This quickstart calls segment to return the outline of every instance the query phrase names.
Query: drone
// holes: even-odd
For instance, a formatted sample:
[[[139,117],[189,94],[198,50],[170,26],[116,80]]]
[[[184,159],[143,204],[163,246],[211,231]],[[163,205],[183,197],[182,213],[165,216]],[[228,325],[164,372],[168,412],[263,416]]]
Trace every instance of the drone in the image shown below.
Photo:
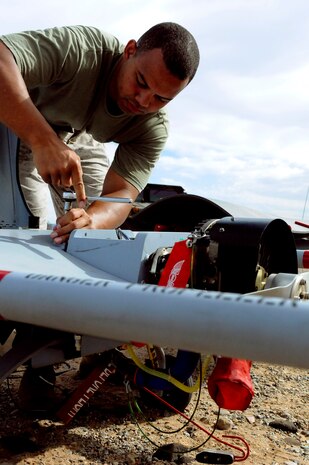
[[[133,377],[138,386],[154,390],[184,411],[192,397],[177,385],[191,386],[193,374],[201,362],[204,354],[213,354],[217,361],[221,359],[246,363],[246,369],[254,361],[309,368],[309,292],[308,227],[303,224],[292,224],[280,218],[268,218],[253,215],[243,207],[229,205],[186,193],[178,186],[148,185],[132,207],[130,215],[122,226],[114,230],[77,230],[72,232],[66,246],[55,246],[50,239],[50,231],[37,229],[38,219],[33,217],[26,204],[18,180],[17,137],[5,127],[0,126],[0,180],[2,188],[0,215],[0,344],[4,345],[13,334],[20,334],[0,359],[0,380],[5,380],[24,363],[31,363],[34,368],[46,366],[93,354],[112,354],[89,378],[60,411],[65,422],[69,422],[109,376],[119,369],[127,377]],[[142,345],[148,349],[149,361],[143,366],[139,366],[133,351]],[[119,355],[119,348],[129,348],[130,360]],[[164,352],[166,347],[174,348],[177,354],[171,357]],[[66,209],[74,196],[68,194],[63,198]]]

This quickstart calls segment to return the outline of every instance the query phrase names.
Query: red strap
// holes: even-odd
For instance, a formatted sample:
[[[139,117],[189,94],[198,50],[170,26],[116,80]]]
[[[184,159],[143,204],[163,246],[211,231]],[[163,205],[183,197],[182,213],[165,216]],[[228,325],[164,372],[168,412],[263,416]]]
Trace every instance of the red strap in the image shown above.
[[[109,363],[106,367],[101,363],[95,367],[85,380],[80,384],[63,406],[59,409],[56,416],[66,424],[68,424],[85,404],[87,404],[90,399],[95,393],[106,381],[111,374],[115,373],[116,367],[112,364]]]

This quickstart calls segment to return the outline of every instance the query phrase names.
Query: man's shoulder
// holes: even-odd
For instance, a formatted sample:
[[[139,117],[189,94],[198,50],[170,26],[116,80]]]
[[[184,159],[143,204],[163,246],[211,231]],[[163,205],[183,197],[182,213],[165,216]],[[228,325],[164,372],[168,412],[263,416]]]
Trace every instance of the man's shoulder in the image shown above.
[[[116,53],[122,50],[123,46],[116,37],[108,32],[93,26],[85,25],[72,25],[68,26],[59,26],[50,28],[25,31],[9,34],[1,37],[0,39],[11,44],[22,42],[29,43],[34,39],[49,44],[53,43],[63,47],[67,44],[74,47],[83,48],[107,49]]]
[[[111,51],[117,52],[122,50],[123,46],[120,42],[115,36],[108,32],[104,30],[98,28],[94,26],[80,25],[73,25],[71,26],[64,26],[57,28],[53,28],[48,30],[48,34],[62,35],[70,40],[76,41],[82,47],[88,48],[107,49]]]
[[[110,33],[106,31],[93,26],[85,25],[75,25],[73,26],[65,26],[59,29],[67,32],[71,35],[74,35],[84,40],[90,40],[95,43],[107,45],[112,49],[123,46],[116,37]]]

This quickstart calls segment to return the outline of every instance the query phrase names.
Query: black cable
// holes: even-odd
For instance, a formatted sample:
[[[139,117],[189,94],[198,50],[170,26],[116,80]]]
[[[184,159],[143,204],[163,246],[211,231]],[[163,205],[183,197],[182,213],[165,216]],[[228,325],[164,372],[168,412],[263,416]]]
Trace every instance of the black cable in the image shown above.
[[[160,429],[150,422],[142,411],[135,397],[133,397],[134,403],[138,411],[146,422],[148,424],[154,429],[159,432],[165,434],[175,434],[183,430],[193,419],[195,415],[200,401],[202,385],[202,360],[200,355],[199,360],[199,367],[200,373],[199,386],[198,395],[193,411],[191,415],[184,425],[175,430],[170,431]]]
[[[198,394],[198,398],[194,409],[192,414],[185,424],[178,429],[173,431],[168,431],[162,430],[154,425],[149,421],[141,410],[131,389],[127,390],[129,406],[130,411],[133,418],[134,422],[143,436],[153,445],[158,448],[162,447],[156,443],[145,433],[141,427],[135,414],[132,405],[130,394],[138,411],[143,417],[145,421],[157,431],[164,434],[175,434],[184,429],[192,420],[196,412],[199,402],[201,394],[202,383],[202,379],[200,375],[200,384]],[[205,445],[212,437],[216,431],[221,409],[219,407],[217,414],[216,422],[212,430],[206,439],[206,440],[197,446],[185,450],[179,453],[181,455],[195,451],[199,449]],[[202,362],[200,356],[200,370],[201,372]],[[167,403],[166,401],[163,402]]]

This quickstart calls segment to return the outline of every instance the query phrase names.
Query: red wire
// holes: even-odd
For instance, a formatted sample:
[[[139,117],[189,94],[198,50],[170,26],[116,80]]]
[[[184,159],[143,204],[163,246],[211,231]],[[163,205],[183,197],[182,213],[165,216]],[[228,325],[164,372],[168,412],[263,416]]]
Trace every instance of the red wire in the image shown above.
[[[162,398],[150,390],[146,387],[143,387],[143,389],[155,397],[166,405],[176,413],[180,415],[188,421],[189,421],[195,426],[204,432],[209,435],[218,442],[237,450],[243,453],[241,457],[235,455],[235,462],[238,461],[238,462],[246,460],[250,454],[250,450],[249,445],[245,439],[241,437],[232,435],[224,435],[223,437],[235,439],[242,441],[246,448],[246,451],[235,445],[229,443],[213,435],[207,430],[193,420],[188,417],[182,412],[177,409]]]

